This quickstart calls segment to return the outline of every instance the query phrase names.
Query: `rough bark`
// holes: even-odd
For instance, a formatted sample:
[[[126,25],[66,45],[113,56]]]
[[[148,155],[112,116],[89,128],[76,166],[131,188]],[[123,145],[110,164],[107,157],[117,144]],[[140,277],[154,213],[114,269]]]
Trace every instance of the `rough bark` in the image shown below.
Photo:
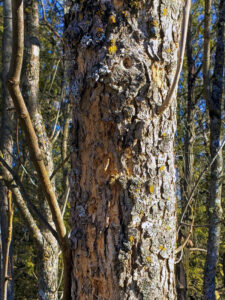
[[[24,12],[25,20],[24,24],[25,30],[25,40],[24,55],[23,68],[22,85],[23,95],[37,136],[39,145],[45,164],[48,174],[53,174],[54,168],[52,153],[52,146],[47,134],[41,113],[39,107],[38,99],[39,91],[39,55],[40,51],[39,32],[39,20],[38,1],[34,0],[24,0]],[[41,231],[45,241],[38,249],[37,254],[38,283],[39,289],[39,299],[58,299],[57,287],[58,277],[58,262],[59,248],[56,240],[45,226],[41,226]],[[41,186],[40,185],[38,194],[41,201],[39,208],[41,212],[45,217],[50,225],[54,227],[51,211],[47,202],[45,199]],[[54,180],[52,180],[53,189],[55,189]]]
[[[3,81],[2,90],[2,115],[1,130],[0,145],[0,149],[4,158],[10,166],[12,163],[12,159],[11,155],[13,151],[13,130],[15,129],[14,116],[14,107],[13,102],[10,96],[6,85],[7,79],[7,75],[9,71],[11,54],[12,50],[12,17],[11,0],[6,0],[3,4],[4,26],[3,35],[2,76],[2,83]],[[8,232],[8,199],[7,194],[8,190],[2,181],[0,184],[0,208],[1,222],[0,220],[2,242],[3,260],[3,265],[4,265]],[[7,294],[8,300],[13,299],[13,280],[11,280],[8,283]],[[9,265],[10,275],[13,279],[13,275],[12,250],[10,252]],[[5,284],[2,282],[2,286]]]
[[[72,161],[71,184],[71,221],[72,225],[71,238],[73,263],[72,282],[72,299],[114,299],[175,299],[174,266],[174,257],[176,237],[175,179],[174,162],[174,135],[176,127],[175,104],[166,109],[162,115],[158,116],[156,111],[165,99],[173,80],[176,69],[179,35],[182,16],[183,1],[163,2],[155,1],[122,1],[77,1],[71,3],[70,12],[66,17],[67,29],[65,33],[69,49],[67,54],[72,61],[69,73],[71,98],[73,109]]]
[[[215,300],[215,291],[216,285],[215,281],[216,273],[216,268],[218,259],[220,238],[220,231],[222,216],[221,196],[222,184],[221,176],[222,176],[223,165],[222,150],[219,150],[221,143],[221,114],[222,108],[223,80],[224,58],[224,34],[225,12],[225,1],[221,0],[219,5],[218,18],[217,44],[216,49],[214,73],[212,83],[212,90],[209,101],[210,131],[210,153],[212,159],[219,151],[219,154],[211,167],[211,174],[209,208],[209,231],[207,253],[205,264],[204,281],[204,299]]]
[[[179,55],[177,61],[177,65],[174,77],[170,88],[168,92],[167,96],[160,107],[157,110],[157,114],[161,114],[166,110],[173,100],[174,92],[175,92],[180,78],[180,74],[182,70],[184,54],[185,54],[185,49],[187,36],[189,19],[190,12],[192,0],[186,0],[184,5],[183,14],[183,18],[181,34],[180,43]]]

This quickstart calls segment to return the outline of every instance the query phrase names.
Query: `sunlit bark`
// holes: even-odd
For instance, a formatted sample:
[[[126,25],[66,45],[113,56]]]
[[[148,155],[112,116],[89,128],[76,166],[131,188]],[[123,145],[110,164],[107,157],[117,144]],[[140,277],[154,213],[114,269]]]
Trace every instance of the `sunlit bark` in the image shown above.
[[[171,86],[176,68],[180,28],[182,16],[183,1],[164,2],[156,1],[77,1],[71,5],[71,10],[66,17],[67,27],[65,34],[69,46],[68,57],[71,61],[69,70],[71,99],[73,107],[73,123],[71,189],[72,200],[71,207],[71,218],[72,224],[71,239],[73,252],[72,299],[147,299],[175,299],[174,266],[174,257],[176,237],[175,181],[174,160],[174,135],[176,128],[176,108],[175,99],[162,115],[157,115],[157,107],[161,106]]]

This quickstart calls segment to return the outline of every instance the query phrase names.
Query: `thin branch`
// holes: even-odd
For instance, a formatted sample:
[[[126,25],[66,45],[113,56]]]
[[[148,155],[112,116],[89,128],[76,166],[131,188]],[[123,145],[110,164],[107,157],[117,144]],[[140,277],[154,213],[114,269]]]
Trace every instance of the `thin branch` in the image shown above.
[[[179,259],[175,261],[175,264],[177,264],[182,260],[183,254],[183,249],[181,249],[181,253]]]
[[[203,227],[201,228],[208,227],[209,227],[209,224],[206,224],[202,225],[193,225],[194,228],[201,227],[199,228]],[[184,222],[179,225],[183,226],[182,225],[188,226],[192,226],[192,224],[184,223]]]
[[[41,5],[43,13],[43,18],[45,23],[50,30],[54,33],[56,37],[62,41],[62,38],[61,37],[55,29],[48,21],[46,17],[44,5],[42,0],[41,1]]]
[[[50,231],[57,240],[58,242],[58,236],[56,231],[55,230],[48,222],[45,218],[39,211],[34,204],[33,204],[25,190],[25,189],[22,183],[19,178],[19,177],[13,170],[0,155],[0,163],[9,171],[13,178],[16,184],[20,189],[22,196],[26,201],[29,206],[36,215],[40,220]],[[9,187],[11,189],[16,186],[15,185],[9,178],[7,178],[7,181],[10,182]],[[35,236],[37,233],[38,232],[35,232]]]
[[[71,154],[69,153],[65,160],[60,163],[58,167],[55,169],[50,177],[50,180],[54,179],[53,178],[57,173],[64,165],[69,159]]]
[[[61,58],[57,61],[56,65],[53,75],[50,85],[48,93],[49,92],[50,93],[55,79],[59,64],[61,60]]]
[[[173,98],[174,93],[179,81],[180,75],[182,69],[183,61],[185,50],[187,35],[188,25],[190,12],[191,6],[191,0],[186,0],[186,2],[184,6],[183,16],[182,29],[180,43],[180,47],[179,56],[177,62],[177,66],[174,78],[171,86],[165,100],[160,107],[157,108],[157,114],[160,115],[168,108]]]
[[[16,126],[16,147],[19,160],[19,161],[22,166],[22,160],[19,147],[19,120],[17,117]]]
[[[70,192],[70,188],[68,185],[65,192],[65,196],[63,201],[62,214],[64,216],[66,209],[67,203],[69,198]]]
[[[51,141],[53,146],[54,144],[58,138],[60,134],[60,131],[58,130],[52,140]]]
[[[32,177],[27,170],[25,166],[25,163],[24,165],[19,157],[19,165],[20,163],[19,167],[21,166],[23,170],[22,172],[24,173],[21,174],[21,178],[23,178],[25,172],[26,174],[30,180],[32,184],[32,185],[37,186],[37,185],[33,179],[32,178]],[[7,151],[10,156],[15,160],[17,160],[17,157],[8,151]],[[20,168],[18,168],[17,173],[19,169]],[[21,180],[22,182],[22,179]]]
[[[210,164],[206,165],[205,167],[199,176],[190,194],[188,198],[188,200],[182,215],[180,223],[182,224],[183,222],[183,220],[188,208],[191,203],[196,190],[203,176],[212,165],[216,159],[219,154],[220,150],[221,151],[225,144],[225,137],[224,137],[220,147],[219,147],[218,151],[211,161]]]
[[[12,238],[12,229],[13,219],[12,200],[12,193],[9,189],[8,194],[8,234],[5,252],[4,258],[3,275],[4,284],[3,285],[3,292],[2,296],[3,300],[7,300],[7,289],[8,281],[12,279],[11,278],[8,274],[9,255],[10,246]]]
[[[194,223],[193,208],[191,208],[192,210],[192,221],[189,232],[185,240],[182,245],[178,247],[175,251],[175,254],[177,254],[182,251],[183,251],[183,250],[187,244],[191,236],[193,229]]]
[[[49,139],[50,139],[51,142],[54,138],[57,125],[60,113],[60,109],[59,107],[57,111],[57,115],[55,121],[55,122],[52,133]],[[56,134],[57,136],[57,133]]]
[[[58,293],[60,287],[62,282],[64,270],[64,268],[62,264],[62,268],[59,280],[58,285],[55,291],[54,290],[54,294]]]
[[[207,254],[207,250],[206,249],[196,248],[189,248],[190,251],[195,251],[206,252]]]
[[[24,173],[26,173],[26,174],[30,180],[32,184],[32,185],[37,186],[37,185],[33,180],[31,176],[28,172],[23,164],[21,164],[22,170],[23,168]]]

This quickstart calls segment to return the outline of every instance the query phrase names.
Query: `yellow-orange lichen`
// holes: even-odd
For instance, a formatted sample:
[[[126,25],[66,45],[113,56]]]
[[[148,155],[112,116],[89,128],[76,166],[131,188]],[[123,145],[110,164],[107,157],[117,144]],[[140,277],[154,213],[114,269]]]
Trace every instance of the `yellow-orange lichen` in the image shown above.
[[[150,264],[152,261],[152,260],[149,255],[148,257],[147,255],[146,259]]]
[[[116,19],[114,15],[111,15],[109,18],[110,25],[111,24],[115,24],[116,23]]]
[[[150,193],[154,193],[154,186],[150,185],[152,186],[149,186],[149,191]]]

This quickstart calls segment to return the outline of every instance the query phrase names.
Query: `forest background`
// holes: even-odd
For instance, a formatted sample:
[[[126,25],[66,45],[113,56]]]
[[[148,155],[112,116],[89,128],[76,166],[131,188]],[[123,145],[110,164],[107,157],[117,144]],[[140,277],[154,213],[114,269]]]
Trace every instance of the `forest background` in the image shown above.
[[[209,231],[217,232],[215,253],[218,258],[216,262],[215,293],[216,299],[224,299],[225,295],[225,231],[222,210],[224,206],[224,153],[221,149],[224,143],[224,26],[225,13],[223,16],[224,1],[196,0],[192,4],[183,68],[178,88],[176,146],[175,156],[176,160],[177,230],[177,246],[182,248],[177,255],[176,271],[178,299],[201,299],[204,288],[204,277],[209,272],[206,263],[207,252],[212,244],[208,238]],[[64,28],[64,18],[67,8],[63,1],[49,1],[39,2],[26,0],[24,9],[25,19],[25,55],[22,74],[22,90],[43,151],[53,180],[60,208],[68,231],[70,227],[70,189],[69,185],[70,163],[70,148],[69,133],[71,129],[71,107],[68,94],[68,77],[67,70],[70,60],[65,55]],[[53,221],[46,206],[42,207],[39,182],[28,153],[28,146],[19,123],[17,114],[12,106],[6,107],[4,79],[6,75],[6,49],[1,42],[1,66],[2,78],[0,103],[2,124],[1,128],[2,142],[4,138],[4,116],[10,113],[10,124],[8,123],[10,138],[10,148],[6,149],[1,144],[1,155],[18,176],[26,193],[21,195],[21,191],[14,191],[13,212],[13,230],[10,254],[10,264],[12,279],[8,281],[8,299],[36,299],[41,290],[48,289],[40,278],[46,276],[44,269],[53,253],[56,260],[50,262],[47,270],[55,265],[52,277],[54,294],[60,299],[62,295],[63,285],[62,254],[47,228],[40,220],[40,214],[53,227]],[[6,191],[6,181],[3,175],[0,183],[1,225],[1,237],[3,241],[8,231],[8,203],[9,195]],[[12,18],[3,13],[4,2],[0,2],[0,40],[5,39],[4,34],[9,33],[9,29],[3,26]],[[29,40],[38,29],[39,40],[37,46],[41,51],[33,61],[29,46]],[[42,243],[37,239],[40,233],[53,249],[47,249],[42,244],[41,253],[37,250]],[[216,184],[220,190],[216,197],[217,201],[210,202],[210,194]],[[216,85],[219,90],[217,102],[213,103],[213,89]],[[218,154],[217,171],[212,169],[212,159]],[[1,278],[3,273],[4,262],[2,253],[4,241],[0,248],[1,257]],[[219,142],[215,146],[215,134],[219,137]],[[35,211],[32,202],[38,212],[32,216]],[[213,126],[216,122],[218,131]],[[39,120],[35,126],[35,118]],[[190,205],[186,206],[189,199]]]

